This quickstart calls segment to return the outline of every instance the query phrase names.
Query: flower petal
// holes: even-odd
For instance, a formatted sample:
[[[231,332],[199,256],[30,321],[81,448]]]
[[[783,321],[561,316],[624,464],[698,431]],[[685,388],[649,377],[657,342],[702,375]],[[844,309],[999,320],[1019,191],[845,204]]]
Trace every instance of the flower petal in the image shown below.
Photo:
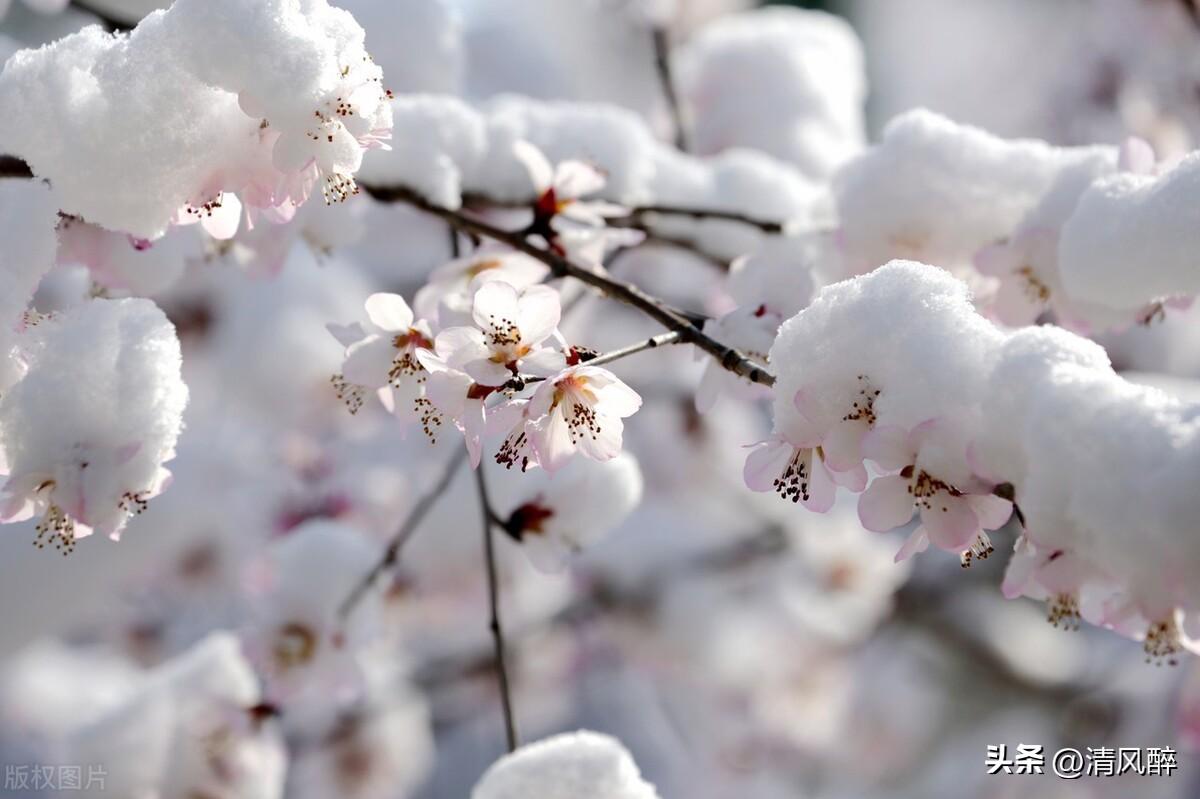
[[[1130,136],[1122,143],[1119,150],[1118,168],[1124,171],[1132,172],[1136,174],[1149,175],[1153,174],[1156,166],[1156,157],[1153,147],[1145,140],[1139,137]]]
[[[567,160],[559,163],[553,177],[553,186],[556,196],[560,199],[573,199],[585,196],[600,190],[606,185],[606,179],[604,173],[591,164],[577,160]]]
[[[239,227],[242,215],[242,205],[237,196],[229,192],[223,192],[220,196],[220,205],[213,209],[212,213],[204,216],[201,221],[201,226],[214,239],[223,241],[233,238]]]
[[[609,416],[597,416],[597,430],[590,434],[586,432],[581,435],[577,442],[578,449],[585,455],[597,461],[607,461],[620,454],[622,447],[623,423],[620,418]]]
[[[874,462],[882,469],[889,471],[897,471],[913,463],[915,454],[908,445],[908,433],[902,428],[895,425],[876,425],[861,440],[860,449],[864,457]]]
[[[894,557],[894,562],[898,563],[906,560],[916,554],[923,552],[928,548],[929,542],[925,529],[919,525],[906,540]]]
[[[554,574],[561,573],[566,568],[571,552],[557,537],[544,534],[528,533],[522,537],[521,547],[532,565],[540,572],[548,574]]]
[[[558,326],[561,315],[561,302],[558,292],[547,286],[537,285],[528,287],[519,298],[516,319],[521,335],[522,343],[528,346],[534,346],[544,341],[552,335]]]
[[[836,499],[836,485],[824,463],[814,453],[810,460],[811,468],[811,474],[808,484],[808,499],[802,499],[801,504],[812,512],[827,513],[833,506]]]
[[[525,140],[516,140],[512,146],[512,152],[525,168],[537,193],[541,194],[551,187],[554,175],[553,168],[545,156],[536,146]]]
[[[535,351],[521,359],[521,373],[539,377],[551,377],[562,371],[566,365],[566,359],[562,352],[552,349],[544,348]]]
[[[487,386],[503,386],[515,376],[505,365],[485,357],[466,362],[462,367],[465,372],[479,384]]]
[[[637,392],[614,376],[612,382],[595,389],[594,392],[597,397],[596,407],[599,412],[615,417],[629,417],[638,411],[642,404],[642,398]]]
[[[517,325],[519,321],[518,291],[510,284],[501,280],[484,282],[475,292],[473,304],[473,317],[477,325],[484,330],[501,330],[509,324]]]
[[[343,368],[343,375],[348,382],[370,388],[379,388],[389,383],[389,375],[396,353],[390,337],[371,335],[351,345],[348,349]]]
[[[791,446],[778,439],[772,439],[755,446],[747,456],[743,471],[744,482],[752,491],[763,492],[774,490],[774,481],[781,476],[795,452]]]
[[[979,522],[968,501],[961,497],[953,497],[943,491],[930,499],[931,507],[920,509],[921,520],[931,542],[942,549],[953,552],[959,552],[971,544],[980,532]]]
[[[575,445],[571,438],[570,431],[560,408],[530,423],[528,427],[530,443],[536,453],[539,464],[549,473],[563,466],[575,452]]]
[[[884,532],[906,524],[912,519],[914,504],[913,496],[909,492],[910,481],[897,475],[877,477],[860,497],[858,504],[858,513],[860,521],[866,529],[877,532]]]
[[[371,322],[384,331],[396,333],[407,332],[412,326],[414,318],[412,310],[402,296],[390,293],[374,293],[365,301],[365,309]]]
[[[484,333],[475,327],[461,326],[448,328],[439,333],[435,340],[435,351],[450,367],[460,369],[468,362],[489,357],[491,353],[484,341]]]
[[[846,471],[861,465],[863,460],[862,441],[870,429],[863,421],[840,421],[831,428],[822,441],[822,448],[830,468],[839,471]]]
[[[1038,551],[1036,546],[1023,535],[1018,538],[1012,555],[1009,560],[1001,586],[1001,592],[1009,600],[1026,594],[1035,571],[1042,563],[1044,559]]]
[[[836,484],[856,493],[862,492],[866,488],[868,480],[868,474],[865,466],[861,462],[855,467],[845,471],[837,471],[831,470],[830,475]]]
[[[995,530],[1003,527],[1012,514],[1012,503],[995,495],[969,495],[968,501],[979,522],[981,528],[985,530]]]

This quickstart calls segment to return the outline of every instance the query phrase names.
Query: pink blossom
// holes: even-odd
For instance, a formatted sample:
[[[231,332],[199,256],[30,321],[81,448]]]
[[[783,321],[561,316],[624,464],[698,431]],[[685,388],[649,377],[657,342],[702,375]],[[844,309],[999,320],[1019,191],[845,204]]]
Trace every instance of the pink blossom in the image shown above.
[[[416,294],[414,308],[418,315],[427,319],[438,319],[442,327],[452,326],[443,315],[443,308],[449,308],[451,315],[465,320],[454,324],[465,324],[470,317],[475,292],[485,282],[501,280],[520,290],[541,282],[549,273],[549,267],[525,254],[505,249],[494,243],[486,243],[467,256],[450,261],[433,270],[426,283]]]
[[[1056,258],[1057,237],[1052,230],[1034,229],[1018,233],[1011,239],[988,246],[975,255],[974,265],[981,274],[999,279],[998,286],[987,307],[988,314],[1005,325],[1016,327],[1033,324],[1040,315],[1050,309],[1052,299],[1057,300],[1060,290],[1056,280],[1043,265],[1052,264]]]
[[[170,483],[171,473],[160,466],[152,484],[135,488],[122,485],[122,467],[137,455],[140,447],[137,443],[114,449],[81,445],[76,448],[74,457],[46,471],[27,471],[13,470],[0,490],[0,522],[11,523],[38,517],[36,545],[39,549],[51,544],[65,555],[72,552],[78,539],[97,533],[117,539],[130,518],[144,512],[149,501],[160,494]]]
[[[1037,545],[1026,532],[1018,538],[1007,567],[1001,589],[1005,597],[1010,599],[1023,596],[1047,602],[1047,618],[1051,624],[1069,629],[1077,629],[1082,618],[1080,598],[1084,584],[1099,576],[1095,569],[1074,554],[1061,549]]]
[[[429,404],[426,425],[427,432],[438,428],[448,417],[463,435],[473,467],[478,467],[482,454],[482,439],[492,428],[488,425],[491,412],[486,404],[487,398],[496,391],[495,387],[478,384],[465,372],[450,363],[460,346],[458,334],[452,329],[438,335],[434,343],[434,351],[418,349],[415,356],[428,373],[425,385],[425,398]]]
[[[862,491],[868,483],[860,445],[875,421],[874,402],[879,390],[871,388],[865,377],[860,377],[860,388],[841,418],[826,426],[818,422],[821,415],[812,397],[803,390],[797,392],[792,403],[795,412],[783,420],[777,419],[777,431],[774,437],[756,446],[747,458],[743,472],[747,486],[756,491],[775,491],[781,498],[800,503],[810,510],[825,513],[833,506],[838,484],[854,492]]]
[[[391,136],[390,92],[383,88],[381,69],[365,56],[362,61],[345,68],[336,86],[318,105],[303,125],[285,127],[273,147],[273,163],[278,170],[293,179],[292,188],[296,190],[320,181],[326,204],[341,202],[360,192],[353,176],[361,165],[364,151],[370,149],[390,149],[386,143]],[[258,99],[244,93],[238,97],[243,110],[252,117],[264,116]]]
[[[746,461],[743,472],[744,480],[751,490],[762,492],[774,490],[781,498],[800,503],[810,510],[823,513],[832,508],[836,497],[836,486],[842,485],[853,491],[861,491],[866,482],[865,470],[838,472],[830,469],[820,445],[798,445],[777,436],[754,446]]]
[[[354,413],[361,405],[363,390],[377,390],[382,402],[405,424],[421,421],[426,422],[426,432],[432,435],[428,422],[429,406],[424,397],[427,372],[415,355],[417,350],[432,347],[432,336],[428,324],[416,319],[402,296],[377,292],[367,299],[365,306],[371,327],[362,329],[361,339],[348,344],[342,373],[333,379],[343,399]]]
[[[236,233],[240,224],[242,213],[242,203],[234,192],[212,189],[200,193],[190,202],[177,211],[172,223],[178,226],[183,226],[199,223],[209,235],[218,240],[231,239]]]
[[[610,460],[622,450],[623,417],[629,417],[640,408],[642,401],[638,394],[609,371],[600,367],[579,365],[570,367],[540,384],[532,397],[527,411],[530,419],[526,429],[530,444],[542,469],[553,471],[565,464],[576,451],[597,461]]]
[[[497,430],[507,431],[507,435],[495,456],[495,461],[509,469],[519,463],[522,473],[539,465],[529,432],[529,425],[532,420],[529,415],[530,401],[526,399],[517,399],[497,409],[488,422]]]
[[[1011,514],[1012,503],[993,494],[991,488],[976,478],[960,480],[956,483],[938,476],[934,467],[923,464],[920,452],[940,426],[938,420],[930,420],[907,431],[892,425],[876,426],[862,441],[862,452],[886,471],[899,471],[875,479],[860,498],[858,508],[860,520],[867,529],[881,533],[907,524],[917,511],[921,522],[897,554],[897,561],[927,549],[929,542],[942,549],[960,554],[964,567],[975,558],[986,558],[993,550],[986,531],[1002,527]]]
[[[450,365],[465,372],[482,385],[500,387],[521,374],[543,377],[553,375],[567,365],[562,352],[541,345],[556,332],[561,313],[560,297],[553,289],[540,285],[531,286],[520,292],[508,283],[498,280],[484,283],[476,292],[473,307],[473,327],[455,327],[443,331],[438,338],[446,347],[446,359]]]
[[[598,261],[607,246],[640,241],[643,236],[636,231],[606,228],[607,218],[621,216],[629,212],[625,207],[599,200],[582,200],[585,196],[600,191],[606,184],[605,174],[594,166],[578,160],[566,160],[553,167],[539,149],[528,142],[520,140],[513,144],[513,152],[526,168],[535,189],[534,218],[529,227],[529,233],[543,237],[556,251],[573,253],[590,261]]]

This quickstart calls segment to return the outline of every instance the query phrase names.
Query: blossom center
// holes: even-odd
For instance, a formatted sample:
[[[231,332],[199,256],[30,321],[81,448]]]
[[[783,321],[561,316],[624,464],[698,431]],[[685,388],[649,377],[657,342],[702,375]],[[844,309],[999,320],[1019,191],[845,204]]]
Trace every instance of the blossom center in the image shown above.
[[[281,627],[276,637],[273,652],[275,660],[282,668],[287,669],[302,665],[312,660],[316,652],[317,646],[317,637],[314,631],[306,625],[296,622],[291,622]]]
[[[35,528],[37,534],[33,544],[39,549],[44,548],[47,543],[53,542],[55,548],[65,556],[73,552],[76,544],[75,521],[56,504],[50,503],[45,514]],[[54,486],[53,481],[49,481],[42,486]]]
[[[786,500],[790,499],[793,503],[810,500],[809,483],[811,477],[812,449],[797,449],[794,453],[781,475],[772,482],[777,495]]]
[[[1047,284],[1038,277],[1030,265],[1026,265],[1016,270],[1016,274],[1022,278],[1024,291],[1029,299],[1035,302],[1044,303],[1049,301],[1051,293]]]
[[[1182,648],[1178,629],[1173,618],[1168,618],[1151,624],[1145,635],[1143,647],[1147,663],[1153,662],[1156,666],[1161,666],[1164,662],[1172,666],[1178,665],[1178,655]]]
[[[536,502],[528,502],[514,510],[505,526],[507,532],[519,541],[527,532],[540,535],[545,533],[545,522],[554,515],[554,511]]]

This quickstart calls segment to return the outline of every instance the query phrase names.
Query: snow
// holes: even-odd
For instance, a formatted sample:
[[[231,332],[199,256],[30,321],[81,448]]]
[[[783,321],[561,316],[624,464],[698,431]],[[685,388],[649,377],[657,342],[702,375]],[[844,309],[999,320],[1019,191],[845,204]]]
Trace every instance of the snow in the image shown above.
[[[4,492],[38,503],[47,501],[43,487],[50,480],[49,500],[83,525],[116,536],[143,499],[160,491],[168,474],[162,465],[173,458],[189,391],[180,377],[181,355],[174,328],[161,311],[148,300],[95,300],[39,324],[41,344],[25,376],[0,399],[0,436],[12,471]]]
[[[806,176],[823,180],[863,147],[865,136],[862,108],[866,88],[861,44],[850,26],[840,18],[823,12],[773,8],[723,16],[703,27],[676,55],[681,92],[690,106],[689,120],[698,153],[708,155],[739,147],[757,150],[794,165]]]
[[[58,221],[56,197],[45,184],[19,179],[0,179],[0,240],[5,244],[0,250],[0,393],[6,390],[23,373],[22,359],[13,350],[18,338],[18,330],[23,326],[22,317],[42,278],[53,267],[57,242],[55,230]]]
[[[1200,292],[1200,270],[1195,255],[1200,244],[1200,232],[1194,222],[1200,210],[1200,154],[1193,154],[1160,176],[1121,174],[1097,180],[1085,191],[1063,228],[1059,251],[1063,284],[1068,293],[1081,299],[1114,308],[1133,310],[1151,302],[1175,296],[1190,296]]]
[[[881,142],[847,165],[837,175],[834,183],[847,268],[852,274],[867,271],[893,258],[910,258],[953,269],[969,262],[976,251],[1007,236],[1047,191],[1059,170],[1083,161],[1112,158],[1106,148],[1057,148],[1036,140],[1003,140],[975,127],[957,124],[927,110],[915,110],[896,117],[885,127]]]
[[[658,795],[653,786],[641,779],[638,769],[631,756],[617,740],[609,736],[586,731],[555,736],[523,747],[499,760],[489,768],[472,792],[471,799],[522,799],[535,795],[542,799],[657,799]]]
[[[348,13],[321,0],[298,3],[273,0],[248,5],[234,0],[179,0],[168,11],[149,14],[129,35],[113,36],[93,26],[38,49],[15,53],[0,76],[0,106],[21,110],[0,120],[0,150],[24,158],[38,175],[54,182],[63,210],[97,225],[146,239],[159,238],[181,208],[211,201],[222,191],[251,190],[247,183],[260,183],[260,195],[286,176],[271,174],[271,153],[282,174],[302,169],[313,158],[329,189],[343,187],[360,163],[362,147],[373,146],[391,124],[379,70],[363,50],[363,31]],[[273,197],[265,201],[273,207],[285,203],[285,198]],[[297,199],[297,189],[286,192],[288,201]]]

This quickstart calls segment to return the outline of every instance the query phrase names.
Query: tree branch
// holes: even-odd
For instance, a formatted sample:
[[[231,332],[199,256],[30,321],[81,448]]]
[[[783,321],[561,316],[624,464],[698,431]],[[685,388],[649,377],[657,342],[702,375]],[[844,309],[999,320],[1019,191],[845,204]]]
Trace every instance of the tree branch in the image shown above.
[[[456,473],[466,459],[467,453],[465,447],[459,447],[451,458],[447,461],[437,482],[427,493],[420,498],[406,519],[387,545],[383,555],[375,565],[355,586],[339,608],[339,613],[342,618],[346,618],[379,577],[397,562],[400,550],[416,531],[421,523],[451,484]]]
[[[580,358],[581,365],[600,366],[638,353],[649,349],[682,343],[680,335],[676,330],[654,336],[637,343],[615,350],[588,358],[584,356]],[[522,376],[515,379],[513,383],[519,383],[520,388],[546,380],[547,378],[539,376]],[[511,383],[509,385],[515,389],[519,387]]]
[[[632,284],[619,281],[604,273],[575,263],[563,256],[529,242],[523,232],[504,230],[462,212],[435,205],[416,192],[405,187],[389,187],[362,185],[362,189],[381,202],[403,202],[453,224],[461,229],[505,244],[546,264],[556,277],[572,277],[599,290],[608,297],[637,308],[669,330],[678,332],[681,340],[696,346],[711,356],[725,369],[751,382],[771,386],[775,381],[774,376],[763,367],[736,350],[723,344],[708,336],[685,314]]]
[[[782,234],[787,228],[785,221],[763,219],[732,210],[695,207],[673,204],[649,204],[629,207],[627,215],[608,219],[609,225],[645,229],[646,221],[644,217],[656,215],[665,216],[681,216],[699,220],[711,219],[734,222],[754,227],[767,234]],[[528,209],[534,204],[535,198],[512,200],[497,199],[478,192],[464,192],[462,196],[463,206],[472,210],[497,209]]]
[[[499,610],[499,590],[495,557],[493,529],[496,517],[489,502],[483,464],[475,472],[481,510],[490,615],[489,626],[493,640],[494,656],[503,714],[508,751],[513,753],[519,744],[513,712],[503,629],[501,625]]]
[[[646,224],[644,217],[653,215],[670,216],[683,216],[698,220],[719,220],[739,223],[756,228],[767,234],[782,234],[786,228],[782,221],[765,220],[734,211],[671,205],[659,205],[651,204],[631,208],[627,216],[608,220],[613,226],[643,228]]]
[[[689,139],[674,81],[670,64],[670,49],[667,31],[664,27],[656,26],[652,30],[652,37],[655,65],[660,85],[671,115],[674,127],[676,148],[684,152],[689,151]]]

